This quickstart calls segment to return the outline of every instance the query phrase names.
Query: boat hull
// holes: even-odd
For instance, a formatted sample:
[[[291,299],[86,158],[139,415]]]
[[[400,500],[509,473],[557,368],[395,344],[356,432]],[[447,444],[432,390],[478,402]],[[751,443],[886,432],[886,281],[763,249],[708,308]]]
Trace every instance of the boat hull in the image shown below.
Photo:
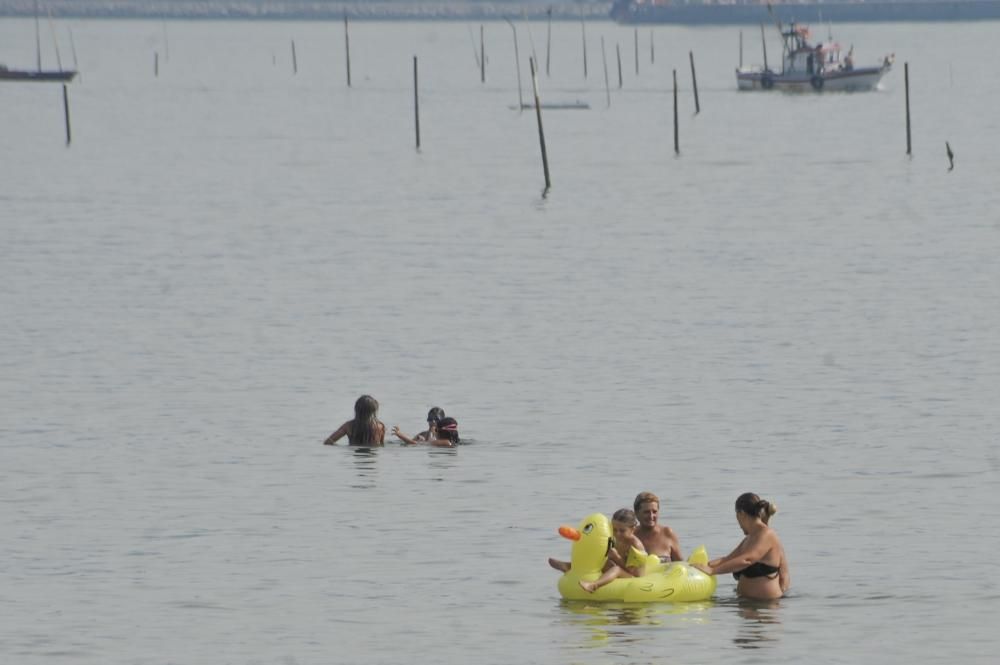
[[[754,24],[778,20],[784,23],[861,22],[884,22],[1000,20],[1000,0],[916,0],[849,2],[771,3],[772,15],[765,4],[655,4],[651,2],[637,3],[631,0],[618,0],[613,5],[610,15],[617,22],[627,24],[641,24],[654,23],[697,25]]]
[[[77,71],[26,71],[20,70],[0,69],[0,81],[6,80],[11,81],[59,82],[70,82],[76,75]]]
[[[746,91],[753,90],[780,90],[789,92],[858,91],[866,91],[875,89],[885,74],[891,69],[891,65],[884,65],[880,67],[859,68],[852,70],[837,70],[811,76],[803,73],[782,74],[757,70],[736,70],[738,89]]]

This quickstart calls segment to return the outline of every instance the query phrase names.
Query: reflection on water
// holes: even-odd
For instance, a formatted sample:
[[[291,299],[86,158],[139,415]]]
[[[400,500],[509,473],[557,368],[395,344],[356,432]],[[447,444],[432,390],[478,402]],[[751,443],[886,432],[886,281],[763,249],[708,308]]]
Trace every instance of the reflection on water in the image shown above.
[[[641,638],[639,634],[630,632],[624,628],[639,626],[661,626],[685,622],[705,622],[709,619],[708,611],[715,604],[713,600],[687,603],[626,604],[622,603],[590,603],[586,601],[572,601],[563,599],[561,603],[569,622],[587,627],[589,631],[588,646],[606,642],[612,639],[616,642],[632,642]]]
[[[375,480],[376,474],[376,462],[378,454],[378,448],[358,446],[348,446],[352,453],[352,457],[357,473],[358,481],[350,486],[361,489],[370,489],[376,486]]]
[[[780,600],[763,600],[737,599],[734,606],[739,617],[743,619],[740,623],[737,633],[733,640],[736,646],[746,649],[754,649],[772,646],[776,643],[780,635],[780,622],[778,611],[780,604]]]
[[[431,447],[429,450],[429,468],[439,472],[453,469],[457,461],[457,448]],[[448,476],[442,474],[434,476],[434,480],[438,481],[442,481],[446,480]]]

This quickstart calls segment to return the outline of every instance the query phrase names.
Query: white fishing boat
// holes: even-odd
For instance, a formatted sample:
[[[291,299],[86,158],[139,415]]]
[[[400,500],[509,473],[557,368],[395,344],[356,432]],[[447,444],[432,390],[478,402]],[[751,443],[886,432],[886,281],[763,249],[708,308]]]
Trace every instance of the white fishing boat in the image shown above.
[[[792,24],[786,29],[779,27],[783,40],[783,51],[780,71],[768,67],[765,45],[763,66],[737,67],[736,74],[738,90],[780,90],[801,92],[810,91],[862,91],[876,88],[884,75],[891,70],[894,58],[892,54],[886,55],[878,65],[862,67],[855,66],[852,46],[842,58],[842,46],[831,40],[814,44],[809,43],[810,32],[808,27]]]

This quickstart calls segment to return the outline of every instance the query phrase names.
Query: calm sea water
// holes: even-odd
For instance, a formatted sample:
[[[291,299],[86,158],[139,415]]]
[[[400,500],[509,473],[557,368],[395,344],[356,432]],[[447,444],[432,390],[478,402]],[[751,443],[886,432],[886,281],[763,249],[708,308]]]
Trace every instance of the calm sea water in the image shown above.
[[[590,109],[543,114],[554,188],[544,197],[535,117],[519,112],[511,29],[504,23],[486,24],[487,82],[481,84],[474,56],[478,24],[354,24],[351,29],[353,87],[346,88],[342,26],[336,23],[90,22],[55,23],[66,67],[70,26],[83,78],[69,87],[74,140],[65,147],[61,89],[56,85],[0,84],[0,534],[0,656],[11,663],[468,663],[993,662],[1000,594],[990,566],[1000,546],[994,502],[1000,489],[1000,297],[997,85],[991,48],[996,24],[833,26],[860,65],[894,51],[898,66],[874,94],[800,96],[735,92],[739,28],[640,29],[638,76],[631,28],[588,23],[588,77],[584,79],[579,24],[555,24],[543,101],[590,103]],[[561,603],[545,557],[569,555],[556,527],[628,505],[639,490],[656,491],[686,553],[700,543],[719,556],[739,541],[731,503],[744,490],[773,499],[793,574],[793,592],[775,608],[740,604],[727,578],[710,604],[611,608]],[[434,404],[457,418],[468,446],[443,451],[391,446],[374,452],[319,445],[364,392],[378,397],[383,421],[416,432]],[[35,62],[33,21],[5,20],[0,27],[0,61],[29,68]],[[545,25],[517,26],[526,95],[532,41],[545,70]],[[672,153],[670,69],[681,79],[681,156]],[[422,150],[413,149],[412,56],[420,56]],[[906,157],[902,62],[910,62],[914,155]],[[702,111],[694,117],[687,52],[696,54]],[[759,62],[757,33],[744,30],[744,62]],[[606,40],[612,92],[607,108],[599,37]],[[623,88],[618,91],[616,45],[622,49]],[[957,156],[947,172],[946,140]]]

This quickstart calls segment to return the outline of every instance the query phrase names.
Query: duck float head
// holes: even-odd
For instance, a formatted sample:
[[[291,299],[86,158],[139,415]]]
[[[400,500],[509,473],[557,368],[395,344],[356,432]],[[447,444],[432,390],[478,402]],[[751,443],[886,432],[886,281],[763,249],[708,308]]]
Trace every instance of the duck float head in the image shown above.
[[[705,600],[713,596],[716,586],[716,577],[708,575],[684,562],[674,562],[664,566],[656,555],[648,554],[642,576],[615,579],[592,593],[585,591],[580,585],[580,581],[593,581],[599,579],[607,561],[608,553],[613,544],[611,524],[606,514],[596,513],[583,518],[577,527],[561,526],[558,531],[560,535],[572,541],[570,569],[559,578],[558,587],[563,599],[578,600],[629,602],[685,602]],[[690,563],[703,563],[709,561],[704,547],[699,547],[689,558]]]
[[[584,518],[576,528],[564,525],[559,528],[559,534],[565,538],[573,541],[571,552],[572,569],[582,574],[595,572],[600,573],[607,559],[608,553],[613,544],[611,524],[606,515],[599,513],[595,513]]]

